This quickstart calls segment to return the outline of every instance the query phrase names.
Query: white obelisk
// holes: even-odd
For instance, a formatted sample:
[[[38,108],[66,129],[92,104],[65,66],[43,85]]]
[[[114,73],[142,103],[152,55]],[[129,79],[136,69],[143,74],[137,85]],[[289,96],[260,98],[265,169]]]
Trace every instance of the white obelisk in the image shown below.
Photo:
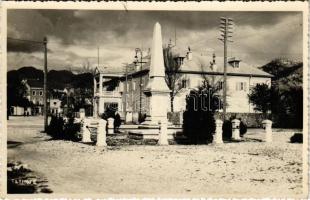
[[[147,115],[146,121],[142,125],[158,125],[159,122],[167,121],[167,114],[169,102],[169,95],[170,91],[166,83],[165,78],[165,70],[163,52],[162,42],[161,27],[159,23],[157,22],[154,27],[153,36],[152,48],[151,55],[151,62],[149,74],[149,81],[147,86],[144,92],[149,98],[149,112]]]

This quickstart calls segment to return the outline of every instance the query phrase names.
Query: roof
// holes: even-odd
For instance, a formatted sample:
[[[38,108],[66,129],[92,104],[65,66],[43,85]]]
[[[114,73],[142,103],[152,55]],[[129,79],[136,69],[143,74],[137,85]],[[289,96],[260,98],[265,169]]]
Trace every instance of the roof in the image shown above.
[[[186,58],[184,59],[184,63],[180,70],[180,71],[187,72],[199,72],[219,74],[223,74],[224,72],[224,61],[223,57],[216,57],[216,68],[215,66],[213,70],[211,63],[213,59],[212,56],[200,55],[193,53],[193,56],[191,60],[189,60]],[[238,75],[253,76],[268,77],[272,77],[272,75],[259,69],[248,64],[242,61],[239,63],[239,67],[233,67],[229,64],[227,64],[227,73],[230,75]]]
[[[180,70],[181,73],[196,73],[194,74],[202,73],[207,74],[222,75],[224,72],[224,61],[223,57],[216,57],[216,67],[213,68],[211,63],[213,60],[213,55],[206,55],[202,53],[196,51],[192,52],[192,59],[189,61],[186,57],[187,51],[179,48],[176,45],[172,50],[173,55],[177,55],[183,57],[185,57],[184,60],[184,62]],[[227,74],[234,76],[243,76],[266,77],[273,77],[272,75],[246,63],[237,58],[232,57],[227,59],[233,60],[240,61],[239,66],[234,68],[228,62],[227,67]],[[127,66],[127,71],[128,75],[133,75],[138,73],[141,71],[146,71],[150,69],[151,54],[143,57],[142,62],[142,68],[140,63],[132,63]],[[120,77],[125,75],[125,70],[120,70],[120,68],[110,68],[100,69],[96,68],[94,73],[102,73],[106,77]]]
[[[28,87],[37,88],[43,88],[43,82],[39,80],[33,79],[28,79],[27,81],[26,79],[26,83],[30,86]]]

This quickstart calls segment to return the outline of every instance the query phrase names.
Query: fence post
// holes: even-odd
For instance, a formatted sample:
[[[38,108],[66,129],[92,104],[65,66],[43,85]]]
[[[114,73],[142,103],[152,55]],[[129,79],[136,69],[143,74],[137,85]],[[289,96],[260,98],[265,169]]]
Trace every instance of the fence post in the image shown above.
[[[265,131],[265,142],[272,142],[272,121],[270,120],[263,120],[262,125],[263,123],[263,127]]]
[[[223,142],[222,135],[222,131],[223,121],[219,119],[217,119],[216,122],[216,128],[215,133],[213,139],[213,143],[216,144],[222,144]]]
[[[240,136],[240,120],[236,119],[235,119],[233,120],[232,121],[232,139],[236,140],[240,140],[241,139]]]
[[[159,137],[158,144],[161,145],[169,145],[168,140],[168,134],[167,121],[165,120],[163,120],[159,122]]]
[[[114,118],[109,118],[107,119],[108,121],[108,134],[114,134]]]
[[[81,121],[82,129],[82,142],[85,143],[91,142],[91,134],[87,127],[88,123],[85,118]]]
[[[96,146],[107,146],[106,139],[106,125],[107,121],[103,119],[99,119],[98,121],[97,136],[97,141]]]

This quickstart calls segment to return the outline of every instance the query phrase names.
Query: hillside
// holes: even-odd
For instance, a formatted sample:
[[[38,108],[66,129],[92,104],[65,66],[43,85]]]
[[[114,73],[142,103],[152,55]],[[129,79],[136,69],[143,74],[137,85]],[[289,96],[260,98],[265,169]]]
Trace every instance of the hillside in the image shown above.
[[[65,87],[76,88],[87,88],[91,89],[93,86],[92,87],[93,81],[93,75],[90,73],[74,74],[70,71],[66,70],[59,70],[61,71],[54,70],[50,70],[47,75],[48,86],[49,88],[58,89],[64,89]],[[42,70],[39,70],[34,67],[30,66],[26,66],[28,67],[23,67],[17,70],[12,70],[7,72],[8,80],[8,85],[10,85],[19,82],[23,79],[33,79],[38,80],[43,83],[41,84],[43,85],[44,74]]]

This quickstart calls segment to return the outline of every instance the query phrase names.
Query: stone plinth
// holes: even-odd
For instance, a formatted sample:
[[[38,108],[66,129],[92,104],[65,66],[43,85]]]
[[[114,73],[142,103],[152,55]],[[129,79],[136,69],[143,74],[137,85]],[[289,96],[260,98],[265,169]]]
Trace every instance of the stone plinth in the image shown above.
[[[272,121],[270,120],[265,120],[262,122],[263,126],[263,127],[265,131],[265,142],[272,142]]]
[[[170,144],[168,142],[168,132],[167,121],[163,121],[159,123],[159,137],[158,144],[161,145],[166,145]]]
[[[97,141],[96,146],[107,146],[106,141],[106,125],[107,121],[103,119],[99,119],[98,121],[97,136]]]
[[[235,119],[233,120],[232,121],[232,139],[236,140],[240,140],[241,139],[240,136],[240,120],[236,119]]]
[[[88,126],[89,122],[84,118],[81,123],[82,129],[81,127],[82,131],[82,141],[83,143],[87,143],[91,142],[91,134],[87,126]]]
[[[108,121],[108,134],[114,134],[114,118],[109,118],[107,119]]]
[[[213,137],[213,144],[222,144],[223,142],[222,135],[222,131],[223,121],[218,119],[216,121],[216,128],[215,133]]]

